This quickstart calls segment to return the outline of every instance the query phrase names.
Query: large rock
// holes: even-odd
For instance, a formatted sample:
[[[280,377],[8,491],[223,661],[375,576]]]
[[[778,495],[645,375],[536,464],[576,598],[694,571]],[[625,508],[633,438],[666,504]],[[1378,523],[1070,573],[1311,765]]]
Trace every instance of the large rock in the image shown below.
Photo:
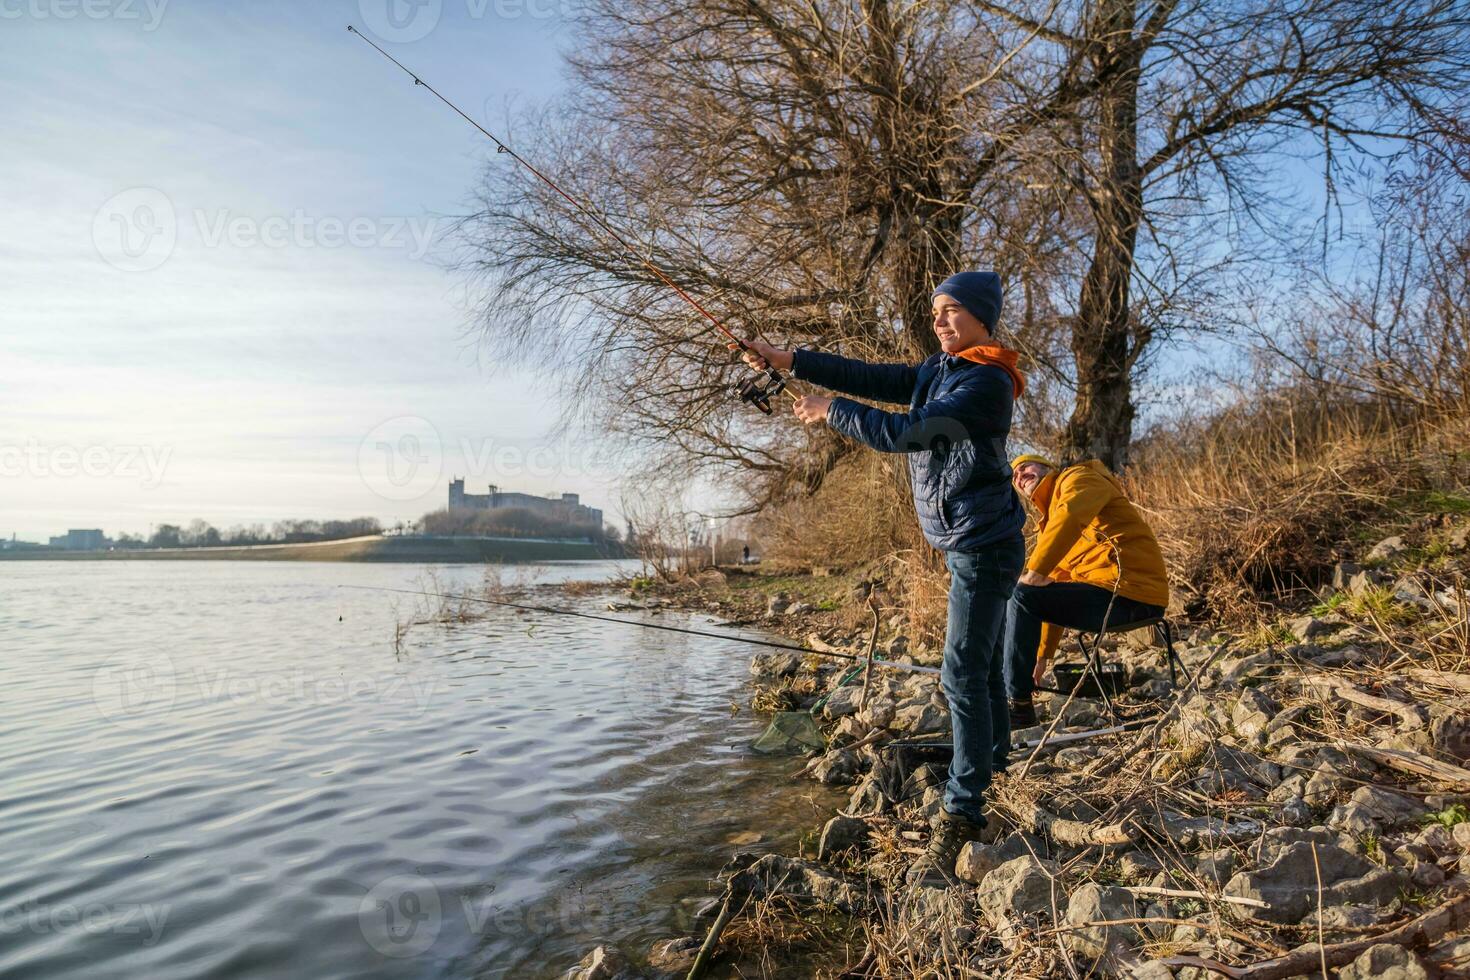
[[[1373,813],[1366,808],[1354,802],[1336,806],[1326,821],[1330,828],[1353,835],[1360,836],[1377,833],[1380,828],[1379,824]]]
[[[988,873],[978,887],[976,895],[978,905],[988,920],[998,929],[1008,929],[1013,916],[1023,916],[1049,913],[1064,899],[1060,886],[1054,879],[1058,867],[1054,862],[1027,855],[1006,862]]]
[[[1342,624],[1335,623],[1308,615],[1293,619],[1286,624],[1291,633],[1299,640],[1305,642],[1336,631],[1342,628]]]
[[[1388,828],[1417,821],[1424,811],[1423,805],[1402,795],[1374,786],[1361,786],[1351,794],[1350,802],[1363,808],[1383,827]]]
[[[1339,974],[1340,980],[1427,980],[1428,974],[1414,953],[1400,945],[1383,943],[1371,947],[1350,964],[1342,969]]]
[[[847,685],[833,690],[829,695],[821,710],[824,717],[830,720],[835,720],[856,714],[858,710],[858,700],[861,693],[859,688],[851,685]]]
[[[1201,878],[1213,885],[1219,886],[1228,881],[1235,870],[1238,862],[1237,852],[1231,848],[1220,848],[1201,855],[1197,862],[1197,871]]]
[[[770,617],[775,617],[784,614],[790,607],[792,603],[789,595],[783,592],[778,592],[768,598],[766,611],[766,615]]]
[[[887,727],[892,724],[896,713],[896,705],[893,699],[886,697],[872,697],[866,706],[858,711],[857,718],[872,728],[880,728]]]
[[[767,853],[732,880],[732,885],[747,888],[754,897],[784,896],[795,899],[824,903],[850,913],[859,911],[866,906],[867,894],[859,883],[845,876],[823,870],[801,860]]]
[[[1334,566],[1331,584],[1334,590],[1341,591],[1348,588],[1353,577],[1363,571],[1360,565],[1350,562],[1340,562]]]
[[[907,734],[918,735],[942,732],[948,730],[949,724],[947,716],[943,710],[931,701],[900,708],[895,714],[891,727]]]
[[[1138,918],[1139,912],[1133,895],[1123,888],[1104,886],[1089,881],[1071,895],[1063,924],[1071,928],[1063,934],[1063,942],[1072,951],[1093,959],[1100,959],[1119,947],[1127,947],[1142,941],[1138,929],[1131,925],[1087,926],[1088,923],[1106,920]]]
[[[1452,761],[1465,762],[1470,760],[1470,712],[1443,713],[1435,718],[1430,729],[1430,739],[1436,753]]]
[[[1320,752],[1312,775],[1308,778],[1302,797],[1308,805],[1316,807],[1330,806],[1349,793],[1354,784],[1351,762],[1340,752],[1330,749],[1325,749]]]
[[[1402,880],[1400,876],[1342,848],[1318,845],[1314,862],[1313,841],[1301,840],[1286,847],[1267,865],[1258,870],[1236,873],[1226,885],[1223,894],[1266,902],[1267,909],[1234,905],[1230,908],[1239,916],[1286,924],[1298,923],[1316,905],[1316,867],[1320,866],[1323,906],[1347,904],[1386,904],[1397,896]]]
[[[631,970],[625,956],[613,947],[600,945],[590,952],[568,975],[568,980],[633,980],[640,975]]]
[[[990,871],[1011,860],[1034,853],[1043,853],[1045,846],[1044,842],[1030,834],[1016,832],[995,843],[985,843],[977,841],[967,842],[960,851],[955,870],[956,875],[964,881],[979,884]]]
[[[863,846],[867,840],[868,827],[866,821],[857,818],[838,815],[834,817],[824,826],[819,839],[817,856],[819,860],[829,860],[840,852]]]
[[[888,801],[882,790],[881,781],[876,774],[869,772],[851,792],[846,808],[847,812],[856,816],[865,816],[879,813],[887,808]]]
[[[1248,688],[1242,692],[1232,710],[1232,723],[1236,731],[1245,738],[1250,738],[1267,729],[1280,707],[1258,689]]]
[[[1373,563],[1387,561],[1401,554],[1407,550],[1403,537],[1396,535],[1380,540],[1367,554],[1366,561]]]
[[[803,660],[802,656],[796,653],[766,652],[757,654],[751,659],[750,672],[753,676],[781,678],[794,675],[800,671]]]
[[[702,941],[695,937],[690,936],[662,941],[654,944],[648,956],[649,965],[655,969],[665,973],[680,976],[686,975],[692,966],[702,945]]]
[[[825,754],[814,766],[811,772],[811,777],[825,785],[846,785],[856,781],[862,763],[856,753],[848,749],[835,749]]]

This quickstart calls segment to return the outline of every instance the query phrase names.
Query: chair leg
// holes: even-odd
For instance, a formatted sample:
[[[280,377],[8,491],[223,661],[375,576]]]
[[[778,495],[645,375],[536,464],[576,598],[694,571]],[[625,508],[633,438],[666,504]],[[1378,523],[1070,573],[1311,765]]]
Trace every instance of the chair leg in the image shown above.
[[[1078,643],[1086,656],[1086,663],[1078,685],[1079,689],[1086,681],[1087,677],[1091,675],[1101,697],[1105,704],[1109,717],[1116,720],[1116,713],[1111,699],[1101,678],[1100,665],[1101,643],[1102,635],[1100,632],[1091,634],[1093,640],[1089,648],[1081,634]]]
[[[1193,676],[1174,648],[1172,625],[1166,620],[1160,625],[1165,644],[1171,677],[1171,682],[1177,691],[1178,687],[1178,676],[1176,672],[1176,664],[1179,671],[1183,672],[1186,684],[1192,682]]]
[[[1176,668],[1177,657],[1173,648],[1172,630],[1168,621],[1164,620],[1155,626],[1157,640],[1161,641],[1166,650],[1166,661],[1170,674],[1171,688],[1177,689],[1178,683]]]

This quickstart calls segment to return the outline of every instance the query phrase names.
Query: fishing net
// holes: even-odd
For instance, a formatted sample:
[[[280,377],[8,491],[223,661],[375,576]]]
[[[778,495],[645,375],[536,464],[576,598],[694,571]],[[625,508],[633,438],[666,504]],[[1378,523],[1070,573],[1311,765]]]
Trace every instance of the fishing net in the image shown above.
[[[826,742],[815,715],[837,690],[851,682],[863,672],[860,665],[853,668],[825,695],[807,710],[777,712],[765,731],[752,745],[754,751],[765,754],[800,754],[808,752],[825,750]]]
[[[807,752],[825,750],[826,741],[814,716],[811,711],[784,711],[776,713],[767,728],[751,746],[755,752],[765,754],[803,754]]]

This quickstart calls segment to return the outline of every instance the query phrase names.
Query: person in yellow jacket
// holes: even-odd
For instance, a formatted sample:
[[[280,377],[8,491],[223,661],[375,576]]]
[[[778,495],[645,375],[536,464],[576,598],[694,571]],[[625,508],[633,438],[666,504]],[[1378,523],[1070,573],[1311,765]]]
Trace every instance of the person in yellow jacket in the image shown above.
[[[1032,694],[1047,659],[1055,652],[1065,628],[1093,631],[1105,626],[1113,628],[1163,615],[1169,599],[1164,559],[1153,532],[1124,493],[1117,479],[1100,461],[1091,460],[1063,468],[1040,456],[1027,454],[1012,460],[1012,481],[1019,494],[1036,506],[1037,539],[1008,605],[1004,633],[1005,679],[1013,729],[1037,724]]]

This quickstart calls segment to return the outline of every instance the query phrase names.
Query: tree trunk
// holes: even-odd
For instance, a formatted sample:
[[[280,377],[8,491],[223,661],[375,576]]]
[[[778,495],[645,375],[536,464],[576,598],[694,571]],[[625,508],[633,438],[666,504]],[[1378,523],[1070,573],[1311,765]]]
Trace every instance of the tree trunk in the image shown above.
[[[1130,371],[1132,360],[1129,291],[1142,204],[1141,170],[1137,160],[1137,120],[1138,54],[1132,49],[1133,0],[1107,0],[1094,31],[1099,47],[1096,70],[1110,74],[1110,81],[1099,93],[1097,179],[1089,194],[1096,229],[1092,261],[1083,282],[1071,343],[1077,374],[1076,407],[1066,430],[1063,457],[1073,462],[1095,457],[1116,471],[1127,464],[1133,417]]]
[[[905,294],[900,300],[906,338],[918,357],[925,358],[940,350],[940,345],[933,331],[932,291],[942,280],[960,269],[961,217],[959,209],[953,208],[926,215],[922,211],[910,221],[899,247],[901,251],[899,277]]]

